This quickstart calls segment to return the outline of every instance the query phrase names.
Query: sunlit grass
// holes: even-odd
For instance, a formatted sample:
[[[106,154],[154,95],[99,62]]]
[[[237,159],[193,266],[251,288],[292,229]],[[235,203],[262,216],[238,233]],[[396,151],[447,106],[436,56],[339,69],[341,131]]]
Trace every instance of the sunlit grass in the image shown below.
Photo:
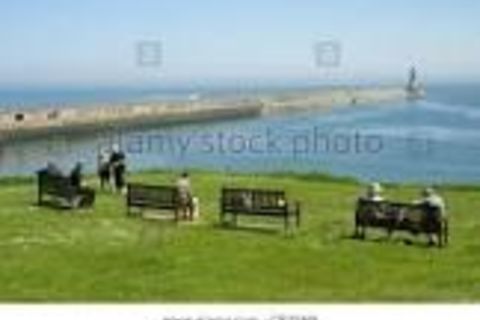
[[[192,178],[195,191],[201,200],[202,219],[198,222],[176,224],[162,220],[144,220],[126,217],[123,197],[105,192],[99,192],[95,209],[90,212],[59,211],[35,206],[36,189],[33,180],[8,180],[0,183],[0,301],[57,301],[208,302],[215,301],[230,302],[245,301],[250,302],[281,301],[308,302],[339,301],[478,301],[480,297],[480,225],[477,213],[480,207],[479,188],[453,187],[443,190],[450,207],[451,243],[446,249],[425,248],[425,238],[399,233],[390,241],[385,241],[382,232],[372,232],[367,241],[350,240],[353,227],[353,206],[362,186],[353,181],[333,179],[322,175],[311,177],[288,175],[223,175],[219,173],[194,172]],[[281,221],[241,218],[239,230],[222,229],[217,225],[219,192],[223,185],[277,188],[285,189],[291,198],[301,200],[303,207],[303,224],[300,230],[292,235],[284,234]],[[152,183],[172,183],[176,177],[173,173],[151,172],[133,175],[130,180]],[[388,197],[409,201],[416,197],[419,187],[394,185],[387,188]],[[405,245],[404,238],[413,238],[413,245]]]

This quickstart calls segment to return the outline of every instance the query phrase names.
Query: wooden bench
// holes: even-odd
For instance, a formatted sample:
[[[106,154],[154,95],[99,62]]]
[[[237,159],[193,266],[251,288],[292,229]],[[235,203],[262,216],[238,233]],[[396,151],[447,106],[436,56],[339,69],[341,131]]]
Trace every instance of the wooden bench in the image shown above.
[[[38,206],[48,205],[52,205],[52,204],[66,208],[73,209],[80,207],[90,207],[94,204],[95,198],[95,191],[88,188],[79,187],[81,188],[73,186],[69,178],[61,175],[52,175],[46,170],[39,170],[37,174],[38,185],[37,189],[38,193]]]
[[[416,204],[395,202],[383,201],[380,202],[363,199],[358,199],[355,215],[355,236],[362,238],[366,237],[367,228],[380,228],[385,230],[390,238],[394,231],[406,231],[415,234],[435,234],[438,239],[438,246],[443,246],[448,244],[449,233],[448,226],[448,220],[440,216],[439,209],[425,204]]]
[[[300,226],[300,218],[301,212],[299,202],[295,202],[292,206],[287,200],[285,192],[280,190],[264,190],[256,189],[234,188],[223,188],[222,191],[220,204],[221,212],[220,219],[222,224],[227,224],[226,220],[227,214],[233,215],[233,225],[237,225],[239,215],[276,217],[284,219],[284,226],[285,230],[289,230],[292,215],[295,219],[296,228]]]
[[[146,184],[131,183],[127,185],[127,196],[126,200],[127,210],[127,215],[131,216],[135,214],[134,209],[138,209],[141,215],[145,209],[151,209],[159,211],[170,211],[174,213],[175,222],[179,220],[177,189],[178,188],[175,186],[146,185]]]

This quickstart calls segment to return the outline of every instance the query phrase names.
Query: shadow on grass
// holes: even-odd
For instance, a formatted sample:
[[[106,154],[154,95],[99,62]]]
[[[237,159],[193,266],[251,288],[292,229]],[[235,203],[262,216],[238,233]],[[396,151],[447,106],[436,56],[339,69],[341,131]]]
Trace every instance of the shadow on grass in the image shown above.
[[[54,213],[81,214],[89,214],[94,212],[94,207],[72,207],[66,204],[60,203],[55,200],[44,200],[42,204],[40,204],[37,202],[29,202],[29,208],[40,209],[47,209],[49,212]]]
[[[398,244],[402,244],[406,246],[414,246],[418,248],[424,248],[428,249],[438,247],[427,242],[429,241],[420,241],[417,236],[415,239],[402,237],[390,237],[387,235],[368,238],[369,237],[362,237],[355,234],[350,234],[348,235],[341,235],[340,238],[342,240],[348,240],[355,241],[359,243],[376,243],[393,244],[391,245]]]
[[[147,221],[166,223],[174,225],[178,224],[175,219],[175,216],[171,214],[162,214],[149,212],[145,212],[143,213],[139,213],[135,215],[130,217],[131,218],[137,218],[143,221]]]
[[[287,235],[283,228],[279,228],[274,226],[269,226],[262,224],[246,224],[238,225],[217,223],[212,226],[218,230],[223,230],[242,233],[254,233],[260,235],[268,236],[275,235]]]

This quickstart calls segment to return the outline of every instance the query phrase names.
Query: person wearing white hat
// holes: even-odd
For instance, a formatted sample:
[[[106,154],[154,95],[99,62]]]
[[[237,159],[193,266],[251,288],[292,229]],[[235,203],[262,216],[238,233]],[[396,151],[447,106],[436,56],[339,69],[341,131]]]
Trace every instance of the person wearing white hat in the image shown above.
[[[383,212],[382,208],[385,200],[382,194],[383,190],[382,186],[378,182],[374,182],[369,184],[366,188],[365,193],[360,196],[357,201],[357,206],[355,214],[355,236],[363,238],[365,237],[365,226],[368,225],[369,221],[373,219],[374,220],[382,216]]]
[[[372,182],[374,183],[369,184],[367,188],[366,193],[363,199],[370,201],[377,202],[381,202],[385,200],[383,196],[382,197],[383,189],[381,185],[381,184],[377,182]]]

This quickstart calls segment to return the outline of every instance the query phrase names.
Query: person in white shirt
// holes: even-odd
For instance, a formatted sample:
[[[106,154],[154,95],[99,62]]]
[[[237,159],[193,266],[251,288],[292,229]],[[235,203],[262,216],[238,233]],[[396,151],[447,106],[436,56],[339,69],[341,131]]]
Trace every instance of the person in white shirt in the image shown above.
[[[421,194],[421,198],[415,202],[415,204],[426,205],[434,209],[434,213],[439,216],[431,216],[430,212],[426,211],[425,214],[427,214],[426,220],[429,225],[433,223],[437,223],[438,222],[443,223],[443,221],[447,216],[446,204],[444,200],[433,188],[429,187],[422,190]],[[434,245],[434,234],[429,231],[428,236],[430,245]],[[441,239],[436,239],[439,241]]]
[[[185,219],[192,220],[194,219],[194,204],[190,179],[188,172],[183,172],[177,181],[176,185],[177,189],[178,201],[178,205],[179,215],[181,219]]]
[[[439,209],[439,212],[442,218],[445,218],[447,213],[446,210],[446,205],[444,199],[432,188],[430,187],[423,190],[422,191],[421,195],[422,199],[417,202],[421,203],[426,204],[435,208]]]

